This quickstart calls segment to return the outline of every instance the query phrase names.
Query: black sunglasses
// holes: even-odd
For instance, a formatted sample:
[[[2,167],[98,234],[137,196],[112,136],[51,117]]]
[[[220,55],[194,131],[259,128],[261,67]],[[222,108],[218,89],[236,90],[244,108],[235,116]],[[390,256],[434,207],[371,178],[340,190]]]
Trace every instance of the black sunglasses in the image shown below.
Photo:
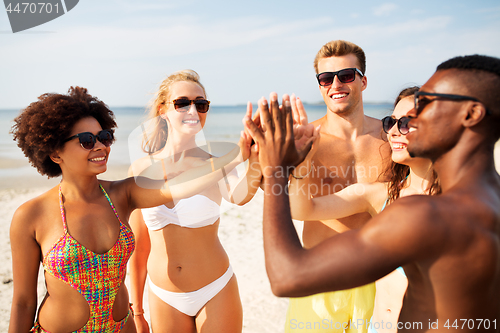
[[[382,126],[385,133],[389,134],[390,129],[397,123],[397,127],[399,132],[403,135],[405,135],[409,133],[409,122],[414,118],[405,116],[398,119],[393,118],[389,116],[382,118]]]
[[[428,104],[436,100],[442,99],[446,100],[459,101],[473,101],[483,103],[477,99],[473,97],[468,96],[451,94],[429,93],[427,92],[419,91],[414,94],[414,107],[416,111],[417,117],[425,107]],[[438,97],[434,99],[422,98],[418,98],[421,96],[433,96]],[[489,115],[492,113],[486,108],[486,114]]]
[[[174,106],[175,110],[179,112],[186,112],[188,111],[191,104],[194,104],[198,113],[205,113],[209,111],[209,107],[210,101],[204,99],[200,99],[190,100],[186,98],[179,98],[181,99],[176,99],[171,102],[175,105]]]
[[[79,139],[80,144],[84,149],[91,150],[93,149],[97,139],[106,147],[110,147],[114,141],[114,137],[113,130],[109,129],[105,129],[107,130],[102,130],[95,135],[89,132],[85,132],[77,134],[68,138],[64,142],[70,141],[75,138]]]
[[[362,77],[364,76],[360,70],[356,68],[346,68],[348,69],[343,69],[336,72],[323,72],[316,75],[318,82],[320,86],[328,86],[332,84],[336,75],[339,81],[343,83],[349,83],[354,81],[356,72]]]

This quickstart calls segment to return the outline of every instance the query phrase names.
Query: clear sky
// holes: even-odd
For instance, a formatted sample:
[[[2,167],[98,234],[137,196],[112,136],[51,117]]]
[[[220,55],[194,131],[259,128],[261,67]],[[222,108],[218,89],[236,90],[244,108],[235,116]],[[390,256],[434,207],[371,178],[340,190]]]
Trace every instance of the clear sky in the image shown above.
[[[295,93],[307,102],[321,102],[312,62],[322,44],[335,39],[345,39],[360,45],[366,52],[368,86],[364,93],[364,100],[368,102],[392,101],[401,88],[414,84],[423,84],[432,74],[439,63],[454,56],[477,53],[500,57],[500,0],[373,1],[363,0],[343,1],[221,0],[81,0],[73,10],[52,21],[24,32],[12,34],[5,10],[0,9],[0,108],[23,108],[44,92],[66,92],[70,85],[84,86],[110,106],[145,106],[161,80],[174,71],[189,68],[198,71],[214,106],[243,104],[275,91],[279,93]]]

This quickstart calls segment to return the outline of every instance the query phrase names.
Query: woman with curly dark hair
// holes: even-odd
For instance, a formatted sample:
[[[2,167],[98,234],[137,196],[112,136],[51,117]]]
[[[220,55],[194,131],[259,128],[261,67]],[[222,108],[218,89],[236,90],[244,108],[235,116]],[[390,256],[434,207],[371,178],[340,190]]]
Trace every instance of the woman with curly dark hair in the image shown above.
[[[141,179],[143,186],[138,186],[138,179],[130,178],[119,181],[103,181],[96,176],[106,171],[110,148],[114,140],[113,130],[116,126],[113,113],[103,102],[88,94],[85,88],[71,87],[67,95],[55,94],[44,94],[20,113],[11,131],[20,148],[40,174],[50,177],[62,176],[61,184],[20,206],[14,214],[10,231],[13,267],[14,289],[9,332],[87,332],[135,332],[135,325],[130,315],[128,293],[124,283],[126,266],[135,246],[135,240],[128,221],[130,213],[135,209],[151,207],[174,201],[173,197],[180,198],[192,195],[222,178],[222,172],[211,172],[221,166],[234,167],[239,161],[235,158],[240,149],[235,149],[220,158],[183,173],[173,181],[153,180]],[[47,293],[39,309],[36,321],[37,303],[37,280],[40,261],[44,267]]]
[[[315,170],[310,161],[314,152],[314,148],[303,163],[297,167],[291,179],[290,186],[290,202],[292,217],[299,220],[309,219],[320,220],[327,220],[340,218],[362,212],[369,212],[372,216],[379,213],[390,203],[400,197],[416,194],[440,194],[440,187],[436,175],[431,166],[431,161],[423,158],[411,158],[406,148],[408,142],[405,136],[409,131],[407,113],[413,109],[413,97],[420,87],[411,87],[402,90],[394,102],[394,110],[392,115],[382,119],[383,126],[392,150],[392,163],[387,173],[389,178],[387,182],[379,182],[367,184],[359,183],[351,185],[333,194],[319,197],[313,197],[315,193],[301,186],[301,180]],[[405,290],[408,282],[401,268],[376,282],[375,306],[373,310],[372,323],[391,323],[378,332],[395,332]],[[314,314],[306,314],[304,309],[294,304],[305,304],[291,299],[287,317],[287,324],[299,313],[303,316],[310,316],[311,321],[315,321]],[[341,304],[333,304],[327,299],[318,299],[318,294],[306,297],[312,302],[327,302],[333,308],[341,309]],[[345,293],[349,291],[339,291],[333,293]],[[289,332],[289,324],[284,332]],[[367,332],[374,332],[371,328]]]

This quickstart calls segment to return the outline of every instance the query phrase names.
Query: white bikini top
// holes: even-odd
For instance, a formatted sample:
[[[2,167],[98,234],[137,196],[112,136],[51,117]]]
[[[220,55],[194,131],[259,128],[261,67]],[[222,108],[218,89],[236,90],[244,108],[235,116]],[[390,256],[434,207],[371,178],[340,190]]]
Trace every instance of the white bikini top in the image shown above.
[[[188,198],[179,200],[175,206],[171,209],[163,205],[151,208],[141,209],[144,221],[150,230],[159,230],[170,224],[178,225],[182,227],[193,228],[198,228],[214,224],[220,218],[220,208],[218,204],[207,197],[203,195],[198,194]]]

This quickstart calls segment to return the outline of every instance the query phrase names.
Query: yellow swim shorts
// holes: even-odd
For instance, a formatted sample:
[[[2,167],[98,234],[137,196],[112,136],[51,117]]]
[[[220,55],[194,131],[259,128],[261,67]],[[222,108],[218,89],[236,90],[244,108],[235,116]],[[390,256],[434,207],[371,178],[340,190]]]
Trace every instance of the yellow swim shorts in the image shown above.
[[[367,333],[370,319],[372,315],[373,311],[375,295],[375,283],[371,283],[361,287],[345,290],[318,294],[306,297],[294,298],[289,298],[289,305],[286,318],[285,333],[302,332],[314,333],[335,332],[341,333],[345,331],[347,333]]]

